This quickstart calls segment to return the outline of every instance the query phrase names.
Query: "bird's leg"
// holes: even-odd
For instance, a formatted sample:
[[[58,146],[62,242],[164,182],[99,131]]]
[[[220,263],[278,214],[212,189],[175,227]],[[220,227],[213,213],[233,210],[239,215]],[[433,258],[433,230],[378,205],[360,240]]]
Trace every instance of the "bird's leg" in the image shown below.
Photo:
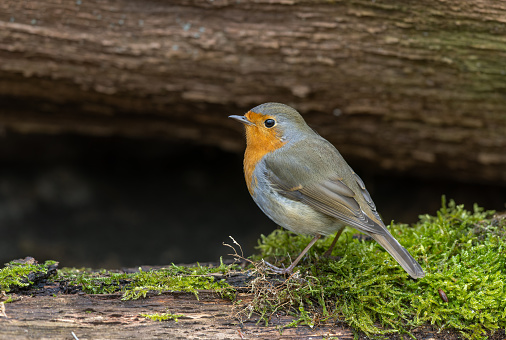
[[[340,236],[344,229],[344,227],[337,232],[337,233],[331,245],[327,251],[322,255],[325,257],[330,257],[333,249],[335,246]]]
[[[316,235],[305,248],[295,260],[288,268],[283,268],[283,269],[276,267],[269,263],[265,261],[264,261],[269,268],[274,272],[280,274],[285,274],[290,273],[292,272],[294,267],[299,263],[302,258],[307,252],[321,237],[321,235]]]

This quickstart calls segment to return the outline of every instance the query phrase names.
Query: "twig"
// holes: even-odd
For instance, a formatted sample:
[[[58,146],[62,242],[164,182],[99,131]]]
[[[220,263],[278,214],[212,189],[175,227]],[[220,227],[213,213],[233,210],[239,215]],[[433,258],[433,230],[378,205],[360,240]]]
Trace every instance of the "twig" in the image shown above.
[[[7,299],[7,295],[6,295],[5,291],[1,291],[0,294],[0,317],[3,317],[8,318],[8,316],[6,314],[6,310],[4,301]]]
[[[0,317],[3,317],[8,318],[7,314],[6,316],[6,311],[4,302],[0,302]]]
[[[234,251],[234,254],[226,254],[235,258],[234,261],[241,260],[243,260],[250,263],[250,264],[254,264],[253,261],[250,260],[245,258],[244,255],[241,245],[231,236],[228,237],[233,241],[233,243],[239,247],[241,254],[242,255],[239,255],[235,247],[229,244],[223,242],[222,244],[230,248]]]

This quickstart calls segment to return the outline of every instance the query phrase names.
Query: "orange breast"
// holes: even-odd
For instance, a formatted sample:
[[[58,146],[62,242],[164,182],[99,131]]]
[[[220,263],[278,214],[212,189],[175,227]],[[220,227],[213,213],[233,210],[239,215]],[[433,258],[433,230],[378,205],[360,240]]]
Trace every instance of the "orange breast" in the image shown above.
[[[281,133],[275,126],[272,128],[266,128],[263,123],[265,120],[273,117],[249,111],[245,116],[256,125],[246,125],[246,134],[247,146],[244,159],[244,171],[246,183],[250,194],[253,195],[257,184],[257,180],[253,173],[258,163],[265,155],[278,149],[287,143],[281,140]]]

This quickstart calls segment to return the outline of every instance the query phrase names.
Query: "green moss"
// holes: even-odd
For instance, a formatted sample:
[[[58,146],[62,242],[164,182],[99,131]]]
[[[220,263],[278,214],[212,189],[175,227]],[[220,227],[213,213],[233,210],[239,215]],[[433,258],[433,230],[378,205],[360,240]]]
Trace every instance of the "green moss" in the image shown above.
[[[231,287],[223,280],[217,281],[211,276],[206,276],[212,272],[209,268],[199,267],[190,268],[173,266],[173,267],[161,270],[145,272],[141,271],[132,277],[132,281],[125,291],[123,296],[123,300],[137,299],[146,296],[148,292],[154,292],[159,294],[164,291],[169,291],[192,292],[198,299],[198,290],[212,290],[220,293],[224,296],[230,297],[233,296]]]
[[[132,274],[109,272],[111,271],[102,270],[97,272],[90,269],[85,269],[65,268],[58,271],[58,281],[62,281],[67,282],[67,285],[81,288],[83,292],[90,294],[111,294],[121,290],[130,280]]]
[[[476,339],[485,338],[490,332],[506,327],[506,260],[506,240],[505,236],[506,222],[490,219],[491,213],[475,206],[473,213],[451,201],[447,205],[443,197],[443,206],[436,216],[423,215],[414,227],[393,224],[388,228],[420,263],[427,274],[425,278],[417,280],[410,279],[402,269],[376,242],[360,240],[352,237],[355,231],[350,229],[343,233],[333,254],[342,257],[337,261],[318,257],[330,244],[332,237],[317,243],[310,252],[306,262],[297,267],[302,274],[277,284],[253,282],[255,298],[249,307],[262,315],[267,322],[269,316],[282,310],[297,317],[294,324],[314,325],[319,320],[331,318],[343,320],[356,329],[370,336],[392,333],[408,333],[417,326],[431,324],[441,329],[453,329],[461,332],[464,337]],[[288,252],[297,255],[309,242],[310,238],[297,236],[282,230],[277,230],[268,236],[262,236],[259,246],[263,258],[284,260],[287,265],[290,259],[279,258]],[[446,293],[449,302],[444,302],[438,293],[439,288]],[[270,292],[265,285],[271,285]]]
[[[109,294],[119,292],[123,293],[122,300],[132,300],[146,297],[148,293],[152,293],[159,294],[165,291],[171,291],[190,292],[194,294],[198,297],[198,290],[211,290],[220,293],[223,297],[230,298],[234,296],[234,292],[230,285],[223,280],[216,281],[214,277],[208,275],[214,273],[221,273],[230,270],[231,266],[226,266],[222,263],[219,267],[215,268],[199,266],[193,267],[177,266],[173,265],[167,268],[145,271],[139,268],[139,271],[134,273],[117,273],[106,271],[95,272],[88,269],[66,269],[59,271],[59,281],[66,281],[68,286],[78,287],[88,294]]]
[[[163,313],[159,314],[159,313],[156,313],[152,314],[139,314],[142,316],[146,318],[150,319],[154,321],[164,321],[173,320],[176,322],[178,322],[178,320],[180,317],[184,317],[184,315],[182,314]]]
[[[36,277],[40,274],[47,274],[49,266],[50,266],[56,263],[55,261],[47,261],[43,264],[19,263],[12,261],[5,264],[5,267],[0,269],[0,291],[9,292],[16,289],[20,288],[24,288],[29,286],[34,283],[28,278],[31,276]]]
[[[484,339],[494,331],[506,328],[506,218],[492,218],[492,213],[475,206],[472,212],[451,201],[447,204],[443,197],[442,207],[435,216],[423,215],[418,223],[411,227],[403,224],[391,224],[388,228],[419,262],[426,273],[426,278],[412,280],[397,263],[376,242],[353,236],[357,233],[349,227],[343,234],[332,254],[340,259],[329,259],[320,257],[332,242],[332,237],[317,242],[296,269],[297,273],[288,278],[269,274],[260,262],[254,262],[255,272],[249,271],[252,298],[239,315],[248,317],[257,312],[267,324],[271,316],[279,313],[293,315],[294,321],[287,326],[305,325],[313,327],[326,320],[338,320],[371,337],[379,337],[394,333],[410,335],[419,326],[433,325],[440,330],[447,329],[459,332],[466,338]],[[231,299],[235,297],[236,290],[214,273],[226,274],[239,268],[222,264],[216,268],[199,266],[191,267],[173,265],[162,269],[128,273],[82,269],[59,269],[57,279],[62,286],[92,294],[121,294],[124,300],[143,298],[151,294],[178,291],[193,293],[198,297],[198,291],[211,290]],[[297,255],[310,241],[311,237],[297,236],[284,230],[276,230],[272,234],[262,237],[259,243],[260,254],[256,257],[287,266],[292,260],[285,254]],[[46,273],[53,261],[40,265],[11,263],[0,271],[0,290],[8,292],[13,289],[28,286],[33,273]],[[176,320],[180,315],[164,313],[142,315],[153,320]],[[439,296],[439,289],[447,295],[447,303]]]

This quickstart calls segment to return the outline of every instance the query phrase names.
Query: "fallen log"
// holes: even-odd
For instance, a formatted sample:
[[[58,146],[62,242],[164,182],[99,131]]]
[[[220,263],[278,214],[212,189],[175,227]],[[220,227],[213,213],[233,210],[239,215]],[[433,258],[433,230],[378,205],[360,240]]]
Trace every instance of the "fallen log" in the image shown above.
[[[94,135],[158,136],[215,145],[231,150],[242,150],[243,144],[240,128],[225,119],[227,115],[240,113],[262,102],[277,101],[295,106],[319,132],[338,146],[348,159],[374,164],[382,169],[398,170],[418,176],[436,176],[462,180],[506,183],[506,129],[504,91],[506,86],[504,22],[506,4],[490,1],[464,3],[454,0],[442,2],[423,1],[401,4],[395,1],[325,1],[277,0],[273,1],[183,0],[167,2],[157,1],[28,1],[4,0],[0,5],[0,124],[4,129],[27,133],[32,132],[57,133],[70,132]]]

